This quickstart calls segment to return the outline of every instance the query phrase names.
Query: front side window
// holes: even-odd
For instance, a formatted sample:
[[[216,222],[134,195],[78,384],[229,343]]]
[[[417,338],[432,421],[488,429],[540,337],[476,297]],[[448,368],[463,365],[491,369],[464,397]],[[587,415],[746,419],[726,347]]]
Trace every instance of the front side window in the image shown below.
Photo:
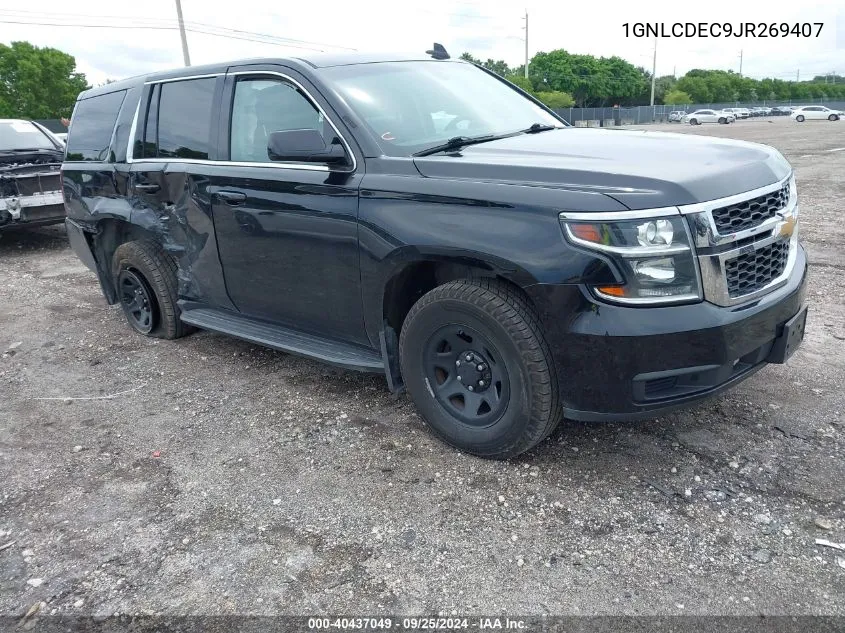
[[[119,112],[125,97],[126,91],[122,90],[77,101],[72,117],[72,122],[67,141],[67,160],[74,161],[90,160],[95,161],[101,161],[108,160],[110,144]]]
[[[406,156],[458,136],[500,135],[518,132],[536,123],[564,127],[563,123],[544,109],[501,81],[473,65],[461,62],[413,61],[350,65],[325,68],[318,71],[369,128],[385,154],[395,156]]]
[[[298,88],[287,82],[275,79],[259,78],[245,78],[237,81],[233,97],[230,142],[230,156],[232,161],[245,162],[271,162],[268,152],[269,137],[272,132],[305,129],[313,129],[319,131],[328,141],[327,134],[334,134],[326,128],[326,123],[320,112]]]
[[[208,159],[210,146],[210,135],[213,98],[216,81],[215,77],[189,80],[166,82],[161,84],[158,111],[157,141],[158,157],[168,157],[194,159]],[[145,144],[152,142],[148,124]]]

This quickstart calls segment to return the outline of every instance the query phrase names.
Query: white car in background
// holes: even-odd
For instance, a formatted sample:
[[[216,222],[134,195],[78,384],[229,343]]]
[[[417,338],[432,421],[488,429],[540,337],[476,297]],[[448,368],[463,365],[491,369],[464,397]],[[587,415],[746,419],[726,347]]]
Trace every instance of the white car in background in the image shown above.
[[[682,120],[692,125],[699,125],[705,123],[716,123],[727,124],[733,121],[730,114],[720,111],[709,109],[701,109],[685,115]]]
[[[824,120],[837,121],[844,115],[842,111],[830,109],[824,106],[803,106],[794,110],[790,116],[794,120],[798,122],[802,122],[806,120]]]

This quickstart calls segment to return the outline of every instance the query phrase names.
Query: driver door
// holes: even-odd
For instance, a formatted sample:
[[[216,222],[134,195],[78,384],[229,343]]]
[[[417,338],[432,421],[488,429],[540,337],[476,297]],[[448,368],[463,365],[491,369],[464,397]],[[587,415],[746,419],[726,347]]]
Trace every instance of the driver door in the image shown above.
[[[228,294],[240,313],[332,338],[369,345],[364,326],[360,282],[357,231],[358,192],[361,176],[353,149],[327,115],[328,106],[316,100],[305,79],[285,67],[263,65],[232,67],[226,77],[218,138],[220,152],[231,164],[211,175],[209,187],[218,246]],[[332,165],[310,162],[281,162],[270,160],[267,144],[271,131],[311,129],[320,131],[327,143],[342,143],[347,155],[346,164]]]

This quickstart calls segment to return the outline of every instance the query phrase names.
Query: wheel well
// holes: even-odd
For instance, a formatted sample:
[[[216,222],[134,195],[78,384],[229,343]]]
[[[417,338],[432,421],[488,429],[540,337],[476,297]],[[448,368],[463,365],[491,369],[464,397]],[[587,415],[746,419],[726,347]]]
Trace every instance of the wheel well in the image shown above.
[[[111,267],[114,253],[120,245],[130,241],[145,239],[154,239],[154,233],[124,220],[109,218],[98,221],[96,231],[92,240],[92,249],[98,266],[102,286],[107,299],[111,303],[116,303],[116,293],[113,282]]]
[[[427,260],[411,263],[390,279],[385,288],[383,300],[383,320],[398,335],[401,331],[405,318],[414,304],[425,294],[434,288],[450,281],[475,277],[493,277],[519,288],[516,284],[480,264],[476,265],[456,262]]]

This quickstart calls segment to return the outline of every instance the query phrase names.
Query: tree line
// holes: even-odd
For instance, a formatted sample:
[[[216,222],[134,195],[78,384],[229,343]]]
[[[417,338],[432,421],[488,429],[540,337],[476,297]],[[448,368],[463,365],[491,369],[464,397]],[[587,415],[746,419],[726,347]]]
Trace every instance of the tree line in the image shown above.
[[[460,58],[484,67],[506,78],[553,108],[644,105],[650,103],[651,75],[644,67],[638,67],[618,57],[601,57],[575,54],[560,49],[547,52],[539,52],[530,60],[528,78],[524,77],[524,66],[511,67],[503,60],[481,60],[466,52]],[[9,46],[0,43],[0,118],[50,119],[70,116],[78,93],[90,87],[84,74],[77,71],[75,57],[51,47],[39,48],[27,42],[14,42]],[[655,103],[674,104],[748,102],[783,100],[825,99],[832,100],[845,99],[845,77],[837,75],[818,76],[806,81],[787,81],[770,78],[759,80],[741,76],[731,71],[695,69],[678,78],[671,75],[657,77],[655,84]]]
[[[590,55],[571,54],[562,49],[547,52],[538,52],[529,62],[528,78],[524,77],[524,65],[510,67],[505,61],[489,59],[483,61],[466,52],[460,57],[493,71],[534,95],[549,106],[554,108],[646,105],[650,103],[652,78],[649,70],[634,65],[618,57],[597,57]],[[706,103],[751,102],[783,100],[825,99],[832,100],[845,99],[845,77],[837,75],[818,76],[806,81],[791,81],[769,78],[759,80],[741,76],[733,71],[694,69],[679,78],[672,75],[658,76],[655,81],[655,103],[677,104]]]

